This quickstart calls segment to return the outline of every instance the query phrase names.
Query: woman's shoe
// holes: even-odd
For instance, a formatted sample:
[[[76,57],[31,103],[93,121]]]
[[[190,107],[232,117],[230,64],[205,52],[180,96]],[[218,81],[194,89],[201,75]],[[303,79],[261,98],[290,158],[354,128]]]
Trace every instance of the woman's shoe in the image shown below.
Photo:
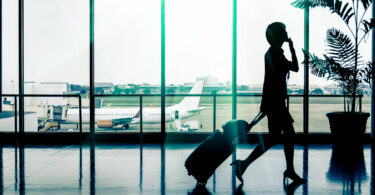
[[[242,161],[240,160],[236,160],[234,161],[229,165],[232,165],[230,166],[235,165],[235,172],[236,176],[241,182],[242,184],[243,182],[242,173],[243,175],[242,168]]]
[[[293,171],[284,171],[283,176],[283,185],[286,186],[286,179],[288,178],[293,180],[293,182],[303,184],[301,183],[306,183],[306,179],[304,179],[300,177]]]

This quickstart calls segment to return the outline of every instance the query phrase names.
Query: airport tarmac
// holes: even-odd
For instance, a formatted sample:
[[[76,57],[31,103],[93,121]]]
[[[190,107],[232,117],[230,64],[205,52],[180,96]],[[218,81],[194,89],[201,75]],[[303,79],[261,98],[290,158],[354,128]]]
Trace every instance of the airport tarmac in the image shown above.
[[[221,129],[221,126],[232,118],[231,96],[217,97],[216,106],[216,122],[214,128],[214,118],[213,97],[202,97],[200,103],[200,107],[206,107],[201,113],[190,118],[181,120],[181,124],[190,121],[197,121],[200,127],[196,132],[211,132],[215,129]],[[343,97],[310,97],[309,112],[309,132],[314,133],[330,133],[329,124],[325,113],[335,111],[344,111]],[[237,118],[246,120],[250,122],[256,115],[259,111],[261,97],[237,97]],[[290,112],[294,119],[295,132],[303,132],[303,110],[302,97],[290,97]],[[103,98],[103,107],[119,107],[124,108],[128,107],[139,108],[139,97],[111,97],[109,98]],[[110,129],[96,128],[96,132],[140,132],[140,124],[135,125],[130,125],[129,129],[123,131],[121,127]],[[143,108],[156,107],[160,107],[160,97],[151,96],[143,98]],[[252,129],[251,132],[268,132],[267,118],[264,118],[261,122]],[[74,132],[80,131],[75,124],[61,124],[59,129],[54,131],[63,132],[71,131]],[[160,132],[161,128],[161,124],[143,124],[143,132]],[[30,111],[37,112],[41,120],[47,112],[42,109],[45,107],[25,107],[25,111]],[[371,112],[370,98],[366,95],[362,101],[362,111],[367,112]],[[166,97],[166,102],[167,106],[176,104],[182,100],[182,96]],[[168,122],[166,125],[166,131],[176,132],[177,131],[175,122]],[[89,132],[89,124],[83,124],[83,132]],[[366,132],[370,133],[371,121],[368,119]]]
[[[330,132],[328,120],[326,116],[326,112],[337,111],[343,111],[343,105],[339,104],[310,104],[309,131],[316,133],[328,133]],[[200,105],[207,108],[199,114],[190,118],[181,120],[181,125],[188,121],[197,121],[203,126],[195,132],[211,132],[214,130],[213,117],[213,107],[209,105]],[[249,121],[250,122],[259,112],[259,104],[238,104],[237,109],[237,118]],[[232,108],[230,104],[217,105],[216,112],[216,129],[221,130],[221,126],[227,121],[231,120],[232,114]],[[294,126],[296,132],[303,132],[303,104],[290,104],[290,111],[295,121]],[[123,131],[120,127],[116,129],[110,129],[96,128],[97,132],[140,132],[140,124],[135,125],[131,125],[129,129]],[[250,132],[268,132],[267,118],[264,118],[261,122],[254,127]],[[143,124],[143,132],[160,132],[161,127],[160,124]],[[77,125],[63,124],[61,126],[62,130],[58,130],[61,131],[77,131],[76,126]],[[166,130],[169,131],[176,132],[176,127],[174,122],[168,122],[166,125]],[[370,112],[370,104],[363,104],[363,112]],[[83,124],[83,131],[89,131],[89,124]],[[370,132],[371,124],[370,120],[367,121],[367,132]]]

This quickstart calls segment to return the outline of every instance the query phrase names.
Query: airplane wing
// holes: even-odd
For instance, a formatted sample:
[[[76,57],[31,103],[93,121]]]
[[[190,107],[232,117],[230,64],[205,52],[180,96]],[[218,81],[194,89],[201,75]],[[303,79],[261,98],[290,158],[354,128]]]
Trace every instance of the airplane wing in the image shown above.
[[[203,107],[200,107],[197,109],[189,110],[188,113],[198,113],[207,108]]]

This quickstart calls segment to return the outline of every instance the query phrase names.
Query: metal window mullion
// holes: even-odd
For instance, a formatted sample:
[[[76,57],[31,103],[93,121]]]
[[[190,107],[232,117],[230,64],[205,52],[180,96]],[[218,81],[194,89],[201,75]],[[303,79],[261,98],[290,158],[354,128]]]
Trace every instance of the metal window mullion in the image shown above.
[[[94,62],[94,0],[90,0],[90,136],[94,141],[95,137],[95,93],[94,88],[95,90],[94,81],[95,83],[94,75],[95,77]]]
[[[19,0],[19,25],[18,23],[19,31],[19,131],[21,135],[23,134],[24,130],[24,81],[24,0]]]
[[[165,90],[165,0],[161,0],[161,133],[164,134],[165,134]]]
[[[233,18],[232,25],[232,119],[236,119],[237,117],[237,0],[233,0],[233,13],[232,20]],[[232,189],[236,190],[236,181],[235,170],[235,166],[232,166]],[[236,149],[235,149],[232,155],[232,160],[236,160]]]
[[[232,30],[232,119],[236,119],[237,117],[237,0],[233,0],[233,20],[232,25],[233,23]]]
[[[14,123],[15,129],[16,140],[17,140],[17,136],[18,130],[17,132],[18,126],[17,128],[18,124],[17,126],[18,120],[17,114],[18,116],[17,109],[18,109],[17,106],[17,96],[14,96],[14,115],[15,119]]]
[[[79,103],[79,132],[82,133],[82,103],[81,96],[78,97]]]
[[[374,115],[375,111],[375,107],[374,102],[375,104],[375,99],[374,87],[373,87],[371,89],[371,116],[370,114],[371,120],[371,138],[374,139],[375,133],[375,123],[374,125],[375,120]],[[375,32],[373,29],[372,34],[372,61],[375,61]],[[375,18],[375,5],[373,2],[372,7],[372,17]],[[375,78],[373,76],[371,80],[373,86],[374,86],[375,82]]]
[[[217,100],[216,96],[217,98],[216,93],[213,97],[213,131],[217,130],[216,129],[216,98]]]
[[[143,96],[141,95],[139,96],[140,112],[140,117],[139,115],[140,121],[140,142],[142,145],[143,141]]]
[[[3,37],[2,34],[2,26],[3,22],[2,15],[2,4],[3,4],[2,0],[0,0],[0,102],[1,100],[0,105],[0,111],[1,113],[3,109],[2,102],[2,91],[3,79],[2,74],[3,70],[2,55],[3,51],[2,42]]]
[[[303,114],[303,130],[304,134],[308,134],[309,130],[309,64],[308,59],[309,61],[307,54],[303,57],[305,58],[304,69],[304,85]],[[308,54],[309,50],[309,7],[306,7],[304,11],[304,49]],[[304,1],[308,2],[308,0]]]

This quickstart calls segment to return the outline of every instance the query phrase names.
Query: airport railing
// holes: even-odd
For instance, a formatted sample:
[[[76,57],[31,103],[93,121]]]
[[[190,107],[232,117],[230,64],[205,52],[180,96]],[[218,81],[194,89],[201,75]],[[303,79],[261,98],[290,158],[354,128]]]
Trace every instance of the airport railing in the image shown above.
[[[22,97],[73,97],[78,98],[79,114],[79,132],[82,133],[82,99],[81,95],[67,94],[23,94]],[[20,96],[19,94],[1,94],[0,99],[2,101],[2,97],[13,97],[14,99],[14,114],[15,120],[14,124],[15,128],[15,133],[18,133],[17,129],[18,129],[17,121],[18,111],[17,113],[18,108],[17,107],[18,103],[17,98],[21,97]],[[3,102],[1,102],[2,105]]]
[[[94,97],[139,97],[140,121],[140,134],[143,134],[143,101],[144,97],[160,97],[162,94],[95,94]],[[232,97],[232,94],[165,94],[166,97],[190,97],[188,96],[197,97],[213,97],[213,132],[216,128],[216,119],[217,97]],[[82,99],[81,95],[65,94],[64,95],[60,94],[24,94],[23,97],[73,97],[78,98],[79,102],[79,132],[82,133]],[[15,124],[14,122],[15,129],[15,133],[18,133],[17,128],[18,130],[17,118],[18,112],[17,114],[18,106],[17,99],[21,95],[17,94],[2,94],[0,97],[13,97],[15,104],[14,110]],[[261,94],[243,93],[238,93],[236,97],[261,97]],[[343,95],[309,95],[309,97],[346,97]],[[291,97],[304,97],[304,95],[287,95],[287,107],[289,110],[290,100]],[[359,111],[362,111],[362,101],[363,95],[358,95],[359,101]]]
[[[309,97],[331,97],[329,98],[336,97],[349,97],[345,95],[309,95]],[[362,101],[363,95],[358,95],[355,97],[357,97],[359,101],[358,100],[359,108],[359,112],[362,112]],[[287,100],[287,105],[289,109],[289,101],[290,97],[304,97],[304,95],[288,95]],[[343,104],[344,106],[345,104],[345,98]]]
[[[96,94],[93,96],[98,97],[139,97],[140,119],[140,134],[143,134],[143,97],[159,97],[162,95],[160,94]],[[212,97],[213,99],[213,131],[217,130],[216,129],[216,115],[217,101],[217,97],[232,97],[232,94],[165,94],[166,97],[190,97],[188,96],[195,97]],[[244,93],[237,93],[236,97],[262,97],[262,94]],[[301,95],[289,94],[286,100],[287,108],[289,111],[290,103],[290,98],[293,97],[304,97],[304,95]],[[327,97],[331,98],[336,97],[347,97],[344,95],[309,95],[309,97]],[[361,113],[362,109],[362,101],[363,95],[358,95],[359,101],[359,110]]]

